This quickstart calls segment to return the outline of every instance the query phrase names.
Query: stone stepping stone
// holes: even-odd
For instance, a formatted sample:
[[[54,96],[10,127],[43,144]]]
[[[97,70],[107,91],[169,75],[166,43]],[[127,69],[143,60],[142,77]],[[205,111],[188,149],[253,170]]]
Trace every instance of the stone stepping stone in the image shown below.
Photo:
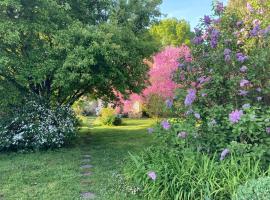
[[[95,198],[95,194],[94,194],[90,192],[82,192],[81,195],[82,199],[94,199]]]
[[[91,156],[89,155],[83,155],[83,158],[91,158]]]
[[[93,166],[88,164],[87,165],[83,165],[82,164],[81,169],[89,169],[93,167]]]
[[[88,163],[92,160],[88,159],[83,159],[82,162],[84,163]]]
[[[92,184],[92,181],[88,180],[82,180],[80,183],[83,185],[88,185]]]
[[[92,172],[81,172],[81,175],[84,176],[88,176],[92,175]]]

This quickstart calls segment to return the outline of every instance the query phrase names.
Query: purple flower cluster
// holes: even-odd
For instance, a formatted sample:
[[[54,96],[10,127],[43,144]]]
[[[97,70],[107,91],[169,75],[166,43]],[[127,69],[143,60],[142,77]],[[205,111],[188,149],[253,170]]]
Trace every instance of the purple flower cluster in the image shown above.
[[[218,40],[220,33],[218,30],[214,29],[213,29],[211,33],[211,39],[210,44],[212,48],[216,48],[218,43]]]
[[[163,128],[163,129],[168,130],[169,130],[171,126],[169,122],[167,120],[163,120],[161,123],[161,124]]]
[[[266,131],[269,135],[270,133],[270,127],[266,127]]]
[[[173,105],[173,101],[169,99],[167,101],[166,99],[166,103],[165,101],[167,108],[171,108]]]
[[[259,87],[257,88],[256,89],[257,92],[261,92],[263,90]]]
[[[220,159],[221,161],[225,159],[226,156],[230,153],[229,148],[228,150],[227,148],[223,150],[220,156]]]
[[[246,96],[248,93],[248,91],[244,90],[239,90],[239,95],[242,96]]]
[[[246,7],[248,11],[252,13],[253,11],[254,13],[254,10],[250,3],[247,3]]]
[[[243,53],[237,53],[236,56],[237,60],[242,63],[246,61],[248,59],[247,55],[246,57]]]
[[[229,119],[233,124],[238,122],[238,120],[239,122],[243,114],[243,111],[241,110],[236,110],[238,109],[235,110],[229,114]]]
[[[192,41],[195,45],[199,45],[203,43],[204,40],[203,40],[202,36],[196,36]]]
[[[249,69],[245,66],[243,66],[240,68],[240,72],[244,72],[243,73],[247,71]]]
[[[251,85],[250,84],[250,82],[248,80],[244,79],[243,78],[240,82],[240,87],[243,87]]]
[[[245,104],[241,107],[244,109],[249,109],[251,107],[250,104],[246,103],[248,104]]]
[[[223,13],[225,8],[224,7],[223,3],[221,2],[217,2],[217,3],[215,7],[215,12],[220,15],[221,14]]]
[[[179,135],[176,135],[180,138],[184,138],[183,139],[187,137],[187,133],[183,131],[177,134]]]
[[[227,48],[224,50],[224,55],[225,59],[224,57],[226,63],[230,62],[231,60],[231,55],[230,57],[231,51],[231,50]]]
[[[203,77],[199,77],[198,80],[200,84],[202,84],[210,81],[211,78],[210,77],[202,76]]]
[[[260,25],[254,25],[253,29],[250,31],[250,35],[253,37],[258,36],[258,34],[259,34],[261,30]]]
[[[199,113],[196,113],[194,114],[195,118],[200,119],[201,117]]]
[[[149,134],[152,134],[154,130],[153,128],[149,128],[147,129]]]
[[[205,25],[207,25],[207,26],[211,24],[212,20],[211,19],[208,15],[205,15],[203,20],[204,20]]]
[[[151,172],[147,172],[149,173],[147,174],[149,178],[153,180],[154,182],[156,180],[157,176],[155,172],[153,171],[149,171]]]
[[[190,89],[189,88],[188,93],[186,97],[184,102],[185,106],[191,106],[194,101],[195,101],[196,97],[196,90],[194,89]]]

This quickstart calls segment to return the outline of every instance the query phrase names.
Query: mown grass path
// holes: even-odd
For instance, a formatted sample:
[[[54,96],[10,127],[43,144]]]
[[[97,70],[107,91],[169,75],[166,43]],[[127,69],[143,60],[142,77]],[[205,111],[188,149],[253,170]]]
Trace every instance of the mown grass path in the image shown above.
[[[152,144],[152,136],[147,134],[146,129],[152,125],[155,121],[148,119],[136,120],[124,119],[124,125],[117,127],[91,126],[92,118],[84,121],[84,125],[81,129],[80,136],[71,147],[57,150],[31,153],[10,153],[0,154],[0,199],[11,200],[74,200],[81,199],[82,192],[90,192],[95,194],[97,200],[116,200],[123,199],[128,200],[139,199],[134,196],[130,196],[128,193],[121,191],[121,174],[125,160],[128,156],[128,152],[138,152]],[[90,157],[92,167],[89,175],[86,179],[82,179],[82,169],[79,168],[83,165],[83,160],[82,155],[88,153]]]

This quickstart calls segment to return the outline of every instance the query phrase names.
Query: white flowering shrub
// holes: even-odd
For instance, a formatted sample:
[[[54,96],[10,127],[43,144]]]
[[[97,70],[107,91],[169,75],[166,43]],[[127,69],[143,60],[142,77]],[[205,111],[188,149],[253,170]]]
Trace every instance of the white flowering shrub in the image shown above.
[[[75,136],[76,132],[76,119],[74,114],[70,108],[62,106],[52,109],[49,108],[46,104],[38,103],[35,101],[30,101],[20,108],[14,111],[11,118],[1,123],[0,132],[0,150],[15,150],[36,149],[40,149],[57,148],[61,147],[68,142]]]

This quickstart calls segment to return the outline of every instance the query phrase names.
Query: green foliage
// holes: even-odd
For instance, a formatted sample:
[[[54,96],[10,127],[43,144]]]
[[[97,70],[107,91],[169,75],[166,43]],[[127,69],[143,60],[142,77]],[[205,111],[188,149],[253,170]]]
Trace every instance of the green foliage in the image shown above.
[[[190,25],[184,20],[178,20],[174,18],[170,19],[167,19],[161,20],[158,24],[154,25],[150,28],[150,32],[156,40],[161,42],[162,46],[166,46],[170,45],[179,46],[183,44],[190,45],[190,40],[192,35],[190,31]]]
[[[110,126],[114,125],[116,126],[121,125],[122,121],[121,117],[117,115],[114,109],[109,107],[107,108],[102,108],[101,111],[100,115],[97,119],[97,122],[99,122],[103,125],[110,125]]]
[[[238,188],[236,196],[233,198],[236,200],[266,200],[270,199],[270,178],[269,176],[267,177],[261,177],[255,180],[251,180],[246,183]]]
[[[126,169],[126,177],[143,191],[142,196],[145,199],[162,199],[166,200],[177,199],[189,200],[194,199],[202,200],[207,199],[222,199],[226,200],[231,198],[235,193],[239,185],[243,184],[250,179],[265,175],[259,166],[259,161],[249,158],[240,158],[232,156],[228,159],[223,161],[219,161],[214,158],[210,158],[206,155],[201,154],[187,148],[183,150],[178,148],[167,148],[163,146],[158,147],[153,147],[144,152],[139,156],[131,155],[131,160]],[[156,180],[152,180],[147,175],[149,171],[154,171],[157,177]]]
[[[141,61],[152,54],[156,47],[147,29],[156,19],[160,14],[157,7],[161,2],[160,0],[150,1],[146,0],[138,1],[116,1],[108,0],[96,1],[80,0],[75,2],[71,0],[60,1],[56,0],[29,0],[25,1],[9,0],[0,1],[0,83],[7,83],[5,88],[0,88],[0,93],[10,92],[19,96],[19,100],[25,96],[40,96],[48,100],[53,104],[66,104],[70,105],[86,93],[90,93],[94,96],[109,99],[114,97],[113,89],[118,90],[123,94],[127,91],[136,92],[143,88],[148,68]]]
[[[145,110],[150,117],[158,118],[160,117],[164,117],[169,115],[169,111],[167,107],[166,109],[166,105],[163,98],[160,96],[156,94],[151,94],[147,99],[146,103],[145,104]]]

